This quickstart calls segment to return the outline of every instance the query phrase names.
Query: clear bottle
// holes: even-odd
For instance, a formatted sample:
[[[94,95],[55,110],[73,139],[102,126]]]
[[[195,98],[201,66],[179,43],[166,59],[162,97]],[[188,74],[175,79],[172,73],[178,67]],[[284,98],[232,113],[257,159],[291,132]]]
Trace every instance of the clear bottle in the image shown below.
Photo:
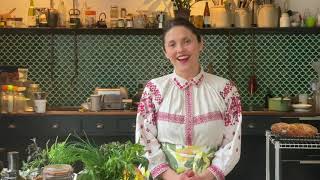
[[[8,113],[8,102],[7,89],[7,85],[3,85],[2,87],[1,96],[1,113]]]
[[[203,27],[205,28],[209,28],[210,26],[210,12],[208,2],[206,2],[204,11],[203,16],[204,20]]]
[[[8,103],[8,113],[12,113],[15,112],[14,109],[15,111],[14,107],[15,101],[14,103],[15,98],[15,94],[14,87],[13,85],[8,85],[7,95]]]
[[[28,12],[27,23],[29,27],[35,27],[36,25],[36,17],[34,4],[34,0],[30,0],[30,4],[28,10]]]
[[[60,0],[60,2],[58,6],[58,26],[61,27],[66,27],[66,8],[63,0]]]

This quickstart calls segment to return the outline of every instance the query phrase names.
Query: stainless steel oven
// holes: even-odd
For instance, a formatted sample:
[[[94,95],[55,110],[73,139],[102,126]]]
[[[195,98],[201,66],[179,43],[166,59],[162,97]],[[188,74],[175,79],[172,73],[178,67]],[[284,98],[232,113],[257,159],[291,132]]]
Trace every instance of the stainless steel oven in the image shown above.
[[[290,137],[286,137],[272,134],[270,131],[266,131],[266,180],[299,180],[303,179],[314,180],[319,180],[320,176],[320,135],[318,134],[317,136],[308,138],[299,137],[295,138]]]

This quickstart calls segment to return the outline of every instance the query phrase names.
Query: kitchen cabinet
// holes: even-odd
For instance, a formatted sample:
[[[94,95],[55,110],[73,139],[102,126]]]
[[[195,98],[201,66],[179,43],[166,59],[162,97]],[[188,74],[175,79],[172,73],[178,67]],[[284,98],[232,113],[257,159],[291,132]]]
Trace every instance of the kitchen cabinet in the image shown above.
[[[114,141],[124,142],[129,140],[134,142],[135,122],[135,113],[90,113],[68,112],[61,112],[57,114],[49,112],[45,114],[17,114],[13,115],[3,114],[0,115],[0,148],[5,148],[7,151],[18,150],[21,154],[23,160],[26,156],[25,148],[31,143],[30,139],[36,137],[39,145],[44,148],[50,138],[49,144],[54,142],[57,136],[59,137],[58,141],[62,141],[71,133],[75,133],[84,138],[86,136],[97,144],[107,143]],[[265,130],[270,128],[273,123],[282,121],[287,122],[304,122],[311,123],[319,128],[320,126],[320,121],[316,121],[311,117],[300,117],[296,114],[286,113],[288,114],[268,113],[264,112],[260,113],[247,113],[245,112],[243,116],[242,129],[242,142],[241,157],[239,162],[234,169],[226,178],[228,180],[240,180],[238,179],[252,180],[265,179]],[[302,177],[304,172],[295,171],[295,174],[299,172],[299,176],[291,176],[292,173],[286,175],[293,180],[299,180],[294,177]],[[290,166],[291,169],[292,164],[286,164],[285,168]],[[304,114],[307,116],[314,116],[314,114]],[[314,174],[314,167],[310,169]],[[289,173],[285,169],[283,173]],[[299,169],[297,166],[293,168]]]

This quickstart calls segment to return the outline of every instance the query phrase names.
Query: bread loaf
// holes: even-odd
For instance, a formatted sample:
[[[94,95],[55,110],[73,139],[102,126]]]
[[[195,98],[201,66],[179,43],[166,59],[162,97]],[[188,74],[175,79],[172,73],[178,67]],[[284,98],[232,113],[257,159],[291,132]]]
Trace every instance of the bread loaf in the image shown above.
[[[271,129],[272,133],[282,135],[294,137],[311,137],[317,135],[318,131],[319,130],[315,127],[309,124],[301,123],[294,123],[290,124],[281,122],[280,123],[276,123],[271,126]]]

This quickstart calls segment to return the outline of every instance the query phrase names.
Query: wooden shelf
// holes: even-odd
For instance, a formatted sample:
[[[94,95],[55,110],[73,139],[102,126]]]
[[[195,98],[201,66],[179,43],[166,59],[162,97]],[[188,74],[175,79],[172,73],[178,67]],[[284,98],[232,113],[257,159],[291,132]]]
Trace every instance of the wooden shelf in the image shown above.
[[[138,29],[132,28],[128,29],[122,28],[113,28],[115,29],[107,28],[76,28],[72,29],[68,28],[52,28],[42,27],[40,28],[0,28],[0,34],[12,34],[17,33],[28,34],[32,34],[36,33],[37,34],[94,34],[127,35],[161,35],[164,29]],[[288,28],[216,28],[198,29],[203,34],[320,34],[320,27],[309,28],[305,27],[290,27]]]

